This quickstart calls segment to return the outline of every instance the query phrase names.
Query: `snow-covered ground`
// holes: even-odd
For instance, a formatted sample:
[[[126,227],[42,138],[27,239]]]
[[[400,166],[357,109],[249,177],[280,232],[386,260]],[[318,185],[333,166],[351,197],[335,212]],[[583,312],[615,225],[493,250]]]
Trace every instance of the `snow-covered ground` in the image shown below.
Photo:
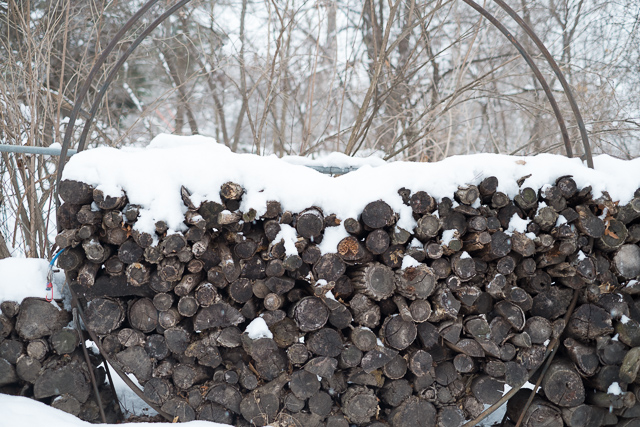
[[[42,403],[28,398],[12,396],[0,394],[0,426],[5,427],[22,427],[35,426],[58,427],[86,427],[96,425],[81,420],[74,416],[46,405]],[[202,421],[193,421],[180,425],[187,427],[230,427],[227,425]],[[169,423],[137,423],[134,425],[148,425],[156,427],[166,427],[175,426],[175,424]],[[105,426],[111,425],[116,426],[116,424],[99,424]]]

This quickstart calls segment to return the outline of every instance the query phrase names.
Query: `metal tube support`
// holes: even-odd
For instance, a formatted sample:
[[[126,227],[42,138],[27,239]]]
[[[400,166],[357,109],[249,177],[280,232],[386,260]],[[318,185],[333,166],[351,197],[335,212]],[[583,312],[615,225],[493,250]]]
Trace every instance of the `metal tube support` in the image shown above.
[[[591,149],[585,125],[578,106],[573,95],[573,93],[559,66],[544,44],[527,23],[509,6],[502,0],[493,0],[510,15],[526,33],[536,45],[546,59],[562,86],[574,114],[580,132],[588,167],[593,169],[594,167]]]
[[[104,50],[92,68],[76,98],[74,107],[71,111],[62,146],[62,153],[59,161],[56,182],[56,192],[54,196],[56,207],[60,206],[57,195],[57,191],[66,160],[66,154],[69,148],[73,131],[77,117],[80,111],[84,100],[94,78],[100,69],[105,64],[107,58],[125,34],[158,0],[149,0],[132,16],[118,32]]]
[[[0,144],[0,152],[8,152],[30,154],[48,155],[57,156],[61,155],[62,148],[43,147],[27,146],[12,145]],[[75,150],[67,150],[66,155],[68,157],[72,156],[78,152]]]
[[[136,39],[113,67],[109,73],[92,105],[88,118],[85,123],[78,145],[78,151],[84,150],[87,137],[98,109],[111,83],[120,69],[131,54],[146,37],[161,23],[183,6],[191,0],[181,0],[166,11],[149,25]]]
[[[560,128],[565,147],[567,157],[571,158],[573,155],[568,132],[561,112],[546,80],[529,54],[513,35],[490,13],[472,0],[463,0],[466,4],[470,6],[487,19],[493,25],[511,42],[528,64],[543,89],[550,103]]]

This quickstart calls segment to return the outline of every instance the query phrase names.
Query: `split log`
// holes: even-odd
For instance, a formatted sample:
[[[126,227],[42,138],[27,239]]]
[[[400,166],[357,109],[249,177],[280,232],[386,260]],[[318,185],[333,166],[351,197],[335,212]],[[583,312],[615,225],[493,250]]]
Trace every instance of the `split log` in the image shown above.
[[[431,295],[435,289],[436,281],[436,275],[433,269],[429,268],[424,264],[420,264],[419,266],[406,268],[395,273],[395,286],[398,293],[406,298],[413,300],[417,298],[420,299],[426,299]]]
[[[375,416],[378,410],[378,405],[376,397],[373,391],[365,387],[356,386],[348,389],[346,393],[341,398],[342,410],[346,417],[352,422],[357,425],[364,425],[370,422],[371,418]],[[435,416],[435,411],[433,415]]]
[[[379,301],[387,298],[391,296],[395,288],[395,283],[393,271],[388,267],[379,263],[369,263],[353,270],[350,276],[354,288],[370,298]]]
[[[570,363],[566,360],[556,359],[549,368],[545,376],[542,381],[542,387],[548,399],[559,406],[566,407],[573,407],[582,404],[585,399],[585,390],[581,379]]]
[[[330,311],[324,302],[320,299],[316,297],[305,297],[296,303],[291,310],[291,316],[295,321],[301,331],[305,332],[309,332],[317,330],[323,327],[329,319]]]
[[[391,317],[387,317],[383,323],[381,330],[381,334],[385,343],[398,350],[403,350],[410,346],[416,338],[417,334],[417,330],[415,324],[412,322],[403,320],[400,316],[395,316]]]

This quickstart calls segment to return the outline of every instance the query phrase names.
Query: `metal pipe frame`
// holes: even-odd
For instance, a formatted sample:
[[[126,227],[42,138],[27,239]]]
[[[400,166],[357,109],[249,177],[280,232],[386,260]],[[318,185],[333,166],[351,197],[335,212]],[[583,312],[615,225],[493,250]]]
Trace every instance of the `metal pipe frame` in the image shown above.
[[[509,6],[502,0],[494,0],[501,8],[507,12],[516,23],[520,26],[536,45],[543,55],[561,84],[575,117],[581,136],[586,159],[588,167],[594,168],[592,153],[585,125],[578,106],[575,100],[572,90],[555,60],[544,44],[527,23]]]

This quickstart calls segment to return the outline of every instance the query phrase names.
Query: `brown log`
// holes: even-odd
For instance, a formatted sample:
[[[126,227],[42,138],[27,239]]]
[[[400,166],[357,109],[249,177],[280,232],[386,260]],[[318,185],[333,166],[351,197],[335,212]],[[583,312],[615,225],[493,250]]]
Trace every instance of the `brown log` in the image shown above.
[[[433,215],[429,214],[425,214],[418,220],[416,228],[415,227],[414,232],[420,241],[425,242],[430,239],[436,236],[440,230],[441,224],[439,218]]]
[[[90,393],[90,386],[83,372],[83,369],[77,361],[71,360],[66,365],[64,361],[54,362],[45,368],[35,382],[33,390],[35,399],[43,399],[49,397],[67,394],[72,396],[82,403],[86,402]]]
[[[148,336],[144,344],[145,351],[152,357],[158,361],[162,360],[166,358],[170,355],[170,351],[168,347],[165,339],[163,335],[154,334],[149,336]]]
[[[354,288],[365,295],[377,301],[388,298],[392,295],[395,288],[395,281],[393,271],[388,267],[379,263],[369,263],[352,270],[350,277]]]
[[[336,254],[330,253],[322,256],[313,266],[313,270],[315,278],[325,280],[328,282],[337,280],[346,272],[346,266],[339,256]]]
[[[395,284],[398,293],[406,298],[413,300],[417,298],[420,299],[425,299],[432,295],[435,288],[437,278],[435,272],[424,264],[414,267],[409,267],[403,270],[399,270],[395,275]]]
[[[90,204],[93,200],[93,187],[85,183],[73,180],[61,180],[58,186],[58,195],[66,202],[72,204],[81,205]]]
[[[91,287],[95,284],[97,274],[101,267],[101,263],[85,262],[80,268],[78,272],[78,276],[77,280],[80,285],[86,287]]]
[[[436,208],[436,204],[435,200],[424,191],[419,191],[412,194],[410,198],[409,203],[414,213],[419,214],[432,213]]]
[[[368,250],[375,255],[379,255],[383,253],[388,249],[391,242],[390,237],[388,233],[381,229],[377,229],[369,233],[365,241],[366,246]]]
[[[301,331],[305,332],[309,332],[317,330],[321,328],[325,325],[329,318],[330,313],[329,309],[321,299],[316,297],[305,297],[296,303],[291,310],[291,316],[295,321]]]
[[[596,354],[596,349],[587,346],[571,338],[566,338],[563,343],[569,357],[574,363],[580,374],[586,376],[594,375],[599,366],[599,360]]]
[[[245,320],[238,310],[225,303],[221,302],[210,305],[207,307],[201,307],[198,312],[193,318],[194,330],[199,331],[203,331],[210,328],[221,327],[236,326]]]
[[[161,262],[158,268],[159,275],[162,280],[169,282],[176,282],[181,280],[184,269],[184,264],[180,262],[179,258],[171,256],[173,257],[165,257]]]
[[[566,360],[559,359],[555,359],[549,368],[541,383],[546,396],[550,401],[562,407],[571,407],[579,405],[583,403],[585,399],[585,390],[581,378],[573,368],[572,364]]]
[[[173,417],[177,422],[187,422],[195,420],[195,413],[194,409],[190,406],[188,402],[180,398],[173,397],[168,400],[162,405],[161,410],[167,413]]]
[[[365,387],[358,386],[349,388],[345,394],[341,397],[342,409],[345,416],[353,423],[357,425],[364,425],[370,422],[371,418],[375,416],[378,410],[378,406],[377,399],[373,391]],[[435,416],[435,411],[433,415]]]
[[[370,300],[365,294],[358,293],[350,300],[350,307],[355,321],[362,326],[370,328],[375,328],[379,324],[381,317],[380,307]]]
[[[627,279],[631,279],[640,275],[640,249],[637,245],[625,244],[620,247],[613,258],[613,265],[617,274]]]
[[[605,232],[605,226],[604,222],[590,211],[588,207],[579,204],[575,209],[579,217],[575,224],[580,232],[586,235],[597,239],[602,237]]]
[[[5,317],[10,319],[18,315],[20,308],[20,304],[16,301],[7,300],[0,303],[0,310]]]
[[[416,396],[411,396],[389,414],[389,419],[393,426],[402,427],[409,427],[418,425],[422,425],[426,427],[435,427],[437,419],[437,412],[433,404],[423,399]]]
[[[68,249],[61,253],[58,257],[58,267],[59,267],[68,272],[76,270],[82,265],[85,259],[84,252],[81,248],[74,248],[72,249]]]
[[[118,196],[105,195],[102,191],[98,189],[93,189],[93,200],[100,209],[107,210],[115,210],[122,209],[127,203],[127,199],[126,194],[122,193]]]
[[[76,330],[69,328],[63,328],[62,330],[58,331],[51,335],[50,339],[52,348],[57,354],[61,355],[65,354],[69,354],[76,350],[79,344],[79,338]],[[8,358],[3,356],[5,359],[9,360]],[[0,350],[0,357],[2,352]]]
[[[296,224],[296,229],[299,235],[308,239],[313,239],[320,236],[324,228],[324,216],[321,210],[318,208],[313,207],[302,211],[298,216]]]
[[[143,333],[137,330],[129,328],[124,328],[119,330],[117,334],[117,338],[121,345],[125,347],[139,346],[143,345],[145,337]]]
[[[395,316],[391,317],[387,317],[383,323],[381,330],[381,334],[385,343],[391,347],[399,350],[403,350],[413,343],[417,335],[417,330],[415,324],[412,322],[403,320],[400,316]]]
[[[135,287],[140,287],[150,282],[151,276],[151,269],[147,265],[140,263],[133,263],[127,267],[125,273],[126,273],[127,283]]]
[[[604,424],[604,411],[600,410],[599,408],[584,404],[573,407],[561,409],[562,417],[568,427],[598,427]]]
[[[383,228],[383,227],[392,225],[397,219],[396,215],[388,204],[381,200],[372,202],[365,206],[360,217],[365,225],[373,229]]]
[[[512,248],[511,239],[508,235],[501,231],[498,231],[494,233],[493,232],[491,242],[482,249],[479,254],[481,258],[485,261],[489,261],[506,256],[510,252]]]
[[[68,229],[64,230],[55,237],[55,242],[58,247],[63,248],[67,248],[72,246],[74,247],[79,244],[81,239],[77,235],[77,229]]]
[[[536,316],[528,317],[524,328],[524,332],[527,332],[530,337],[533,344],[543,344],[550,339],[552,332],[552,327],[551,322],[547,319],[542,317]]]
[[[433,360],[431,355],[427,352],[423,350],[416,350],[410,355],[409,359],[409,363],[408,367],[411,372],[418,377],[422,377],[433,373]]]
[[[15,325],[15,330],[22,339],[28,340],[32,340],[48,336],[60,330],[69,323],[70,317],[68,312],[59,309],[49,302],[39,298],[26,298],[22,301]]]
[[[598,337],[612,333],[613,329],[610,314],[601,308],[592,304],[583,304],[576,309],[571,316],[567,326],[567,333],[576,338],[586,341],[594,339]]]
[[[83,241],[82,246],[86,257],[89,261],[97,263],[103,263],[110,256],[111,252],[109,247],[101,245],[97,239],[93,238]]]
[[[158,323],[162,328],[167,329],[174,327],[182,320],[182,316],[179,313],[176,307],[171,307],[170,309],[158,313]]]
[[[477,200],[480,195],[480,192],[477,186],[472,185],[468,185],[463,187],[459,187],[455,194],[455,200],[464,205],[472,205]]]
[[[550,403],[536,395],[524,414],[522,427],[532,427],[542,425],[553,427],[562,427],[563,423],[560,411]],[[507,413],[512,420],[518,420],[525,408],[530,392],[529,390],[522,389],[511,398],[507,404]]]

